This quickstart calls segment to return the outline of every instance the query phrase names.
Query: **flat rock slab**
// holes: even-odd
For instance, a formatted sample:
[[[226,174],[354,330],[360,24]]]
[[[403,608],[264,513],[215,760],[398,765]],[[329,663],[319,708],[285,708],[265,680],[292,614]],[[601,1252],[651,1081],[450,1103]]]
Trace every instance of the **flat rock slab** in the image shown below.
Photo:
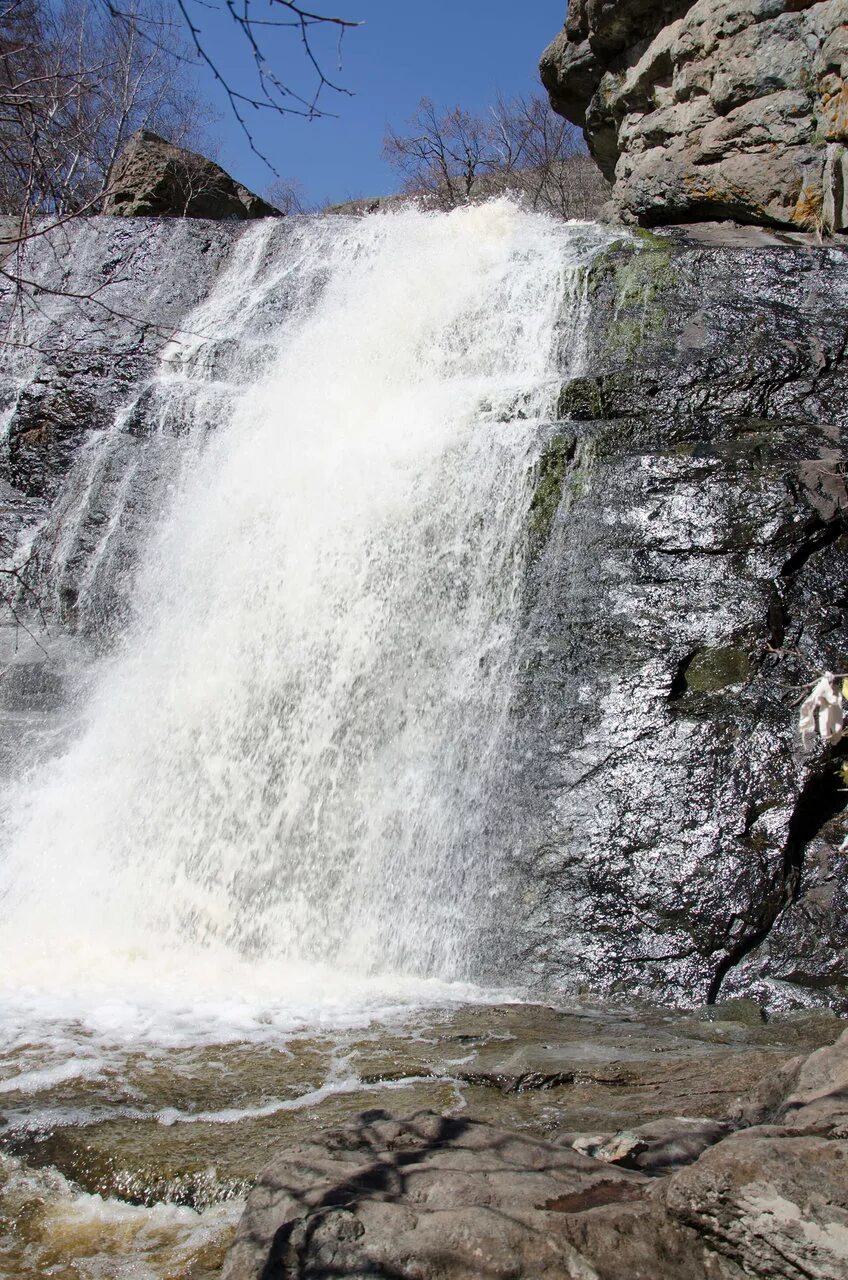
[[[365,1113],[356,1127],[324,1133],[320,1142],[295,1146],[264,1172],[253,1191],[223,1272],[224,1280],[241,1280],[261,1276],[502,1276],[571,1274],[580,1257],[561,1230],[565,1214],[599,1205],[637,1201],[645,1195],[648,1182],[642,1175],[608,1168],[569,1149],[479,1123],[423,1113],[401,1122],[382,1112]]]
[[[413,1280],[461,1280],[472,1277],[568,1277],[579,1280],[740,1280],[747,1276],[793,1280],[841,1280],[848,1272],[848,1135],[846,1104],[848,1031],[835,1044],[783,1064],[768,1088],[762,1081],[753,1097],[736,1108],[736,1124],[756,1115],[771,1120],[729,1133],[730,1124],[696,1125],[701,1139],[677,1155],[693,1162],[663,1179],[614,1163],[636,1135],[619,1135],[604,1159],[595,1159],[565,1143],[557,1144],[471,1120],[425,1112],[401,1121],[382,1111],[363,1113],[358,1122],[289,1148],[265,1170],[252,1191],[223,1271],[223,1280],[271,1280],[275,1277],[403,1277]],[[671,1144],[693,1126],[686,1118],[644,1130],[642,1151]]]
[[[721,1121],[743,1091],[761,1079],[764,1091],[733,1124],[772,1122],[778,1100],[798,1085],[798,1066],[813,1049],[831,1044],[844,1024],[828,1011],[763,1021],[757,1006],[736,1004],[691,1014],[646,1007],[554,1007],[514,1004],[416,1012],[407,1021],[291,1041],[286,1054],[271,1046],[219,1046],[160,1054],[154,1069],[144,1057],[128,1057],[118,1077],[67,1079],[40,1099],[36,1118],[31,1093],[4,1093],[0,1148],[34,1168],[53,1167],[89,1194],[126,1197],[149,1204],[162,1199],[197,1208],[243,1192],[278,1153],[355,1122],[366,1108],[387,1107],[403,1117],[427,1110],[475,1120],[561,1147],[584,1135],[590,1139],[585,1155],[615,1139],[604,1158],[647,1173],[672,1168],[694,1157],[725,1130]],[[34,1067],[32,1047],[22,1049],[16,1070],[24,1074]],[[345,1088],[324,1092],[322,1085],[341,1072]]]

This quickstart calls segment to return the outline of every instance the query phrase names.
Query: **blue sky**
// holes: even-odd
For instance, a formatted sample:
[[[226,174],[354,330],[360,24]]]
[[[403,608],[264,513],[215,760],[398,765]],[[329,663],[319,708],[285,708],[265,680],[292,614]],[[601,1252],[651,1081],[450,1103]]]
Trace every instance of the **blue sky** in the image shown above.
[[[566,0],[437,0],[313,0],[317,11],[363,21],[362,26],[347,33],[343,39],[341,72],[336,71],[336,35],[322,41],[322,61],[354,96],[331,94],[321,101],[336,117],[311,121],[250,111],[250,123],[259,146],[285,178],[299,180],[310,202],[336,201],[397,190],[398,178],[381,158],[382,141],[387,123],[399,130],[425,94],[445,107],[459,104],[472,111],[485,109],[501,91],[506,96],[538,89],[537,66],[539,54],[564,23]],[[218,141],[217,159],[241,181],[260,192],[274,177],[253,154],[209,74],[201,74],[201,85],[222,115],[209,131]],[[203,28],[203,42],[227,79],[241,87],[248,83],[247,65],[228,18],[215,18],[209,10],[199,6],[191,11]],[[308,94],[312,82],[295,32],[286,32],[267,47],[282,78]]]

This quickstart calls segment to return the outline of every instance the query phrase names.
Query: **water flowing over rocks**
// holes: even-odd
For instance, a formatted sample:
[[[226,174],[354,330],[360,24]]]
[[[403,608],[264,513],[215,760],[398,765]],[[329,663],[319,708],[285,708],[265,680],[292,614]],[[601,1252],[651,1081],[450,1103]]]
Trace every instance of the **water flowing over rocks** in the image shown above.
[[[838,231],[847,227],[846,180],[848,176],[848,101],[845,78],[848,55],[848,5],[842,0],[589,0],[571,0],[565,28],[543,55],[540,72],[556,109],[583,128],[592,153],[614,188],[614,208],[621,217],[647,225],[718,218],[812,230]]]
[[[712,1125],[703,1144],[678,1155],[683,1167],[662,1179],[581,1154],[579,1139],[551,1142],[470,1119],[422,1112],[402,1121],[382,1110],[363,1114],[356,1125],[329,1130],[280,1153],[254,1186],[224,1267],[223,1280],[369,1275],[376,1277],[567,1276],[575,1280],[739,1280],[745,1275],[787,1280],[840,1280],[848,1263],[848,1134],[845,1099],[848,1076],[848,1035],[835,1044],[787,1063],[777,1077],[762,1083],[751,1106],[760,1116],[726,1137],[727,1127]],[[681,1118],[664,1126],[666,1135],[687,1133],[694,1123]],[[771,1105],[761,1105],[770,1088]]]
[[[751,995],[773,1007],[847,1001],[848,865],[841,748],[804,755],[795,732],[797,689],[822,671],[846,668],[844,447],[848,305],[844,249],[767,233],[707,227],[622,239],[597,256],[586,283],[583,373],[564,383],[558,418],[543,428],[528,530],[534,553],[526,576],[521,667],[511,719],[514,746],[501,809],[517,836],[505,876],[491,887],[499,934],[479,949],[480,976],[673,1001]],[[220,400],[196,399],[196,381],[148,386],[157,349],[226,265],[243,232],[235,223],[95,219],[70,229],[63,254],[43,253],[45,280],[76,295],[91,278],[107,282],[95,305],[67,295],[56,304],[75,341],[58,343],[45,318],[30,351],[7,353],[3,395],[8,428],[2,461],[4,546],[28,545],[28,573],[54,628],[88,631],[107,644],[128,610],[133,549],[151,517],[148,495],[178,463],[188,393],[199,420],[222,413]],[[14,653],[15,627],[1,696],[13,713],[56,704],[62,680],[38,651]],[[198,348],[221,397],[239,394],[229,339]],[[91,449],[121,405],[130,404],[103,453]],[[270,299],[257,309],[256,359],[265,359],[262,335]]]
[[[204,859],[220,834],[241,857],[261,823],[249,823],[250,788],[271,751],[255,751],[233,790],[216,771],[192,769],[193,751],[211,722],[218,753],[225,734],[252,747],[258,726],[283,767],[291,705],[268,698],[290,667],[245,647],[179,743],[168,730],[127,742],[126,723],[155,724],[164,699],[150,695],[151,643],[139,647],[139,679],[109,722],[120,748],[83,758],[62,792],[64,817],[18,859],[46,949],[84,977],[85,948],[63,945],[82,917],[86,946],[119,919],[119,947],[95,972],[99,1009],[56,1018],[53,1002],[29,1005],[42,961],[20,930],[15,961],[24,977],[7,995],[14,1028],[2,1078],[1,1193],[23,1173],[75,1186],[84,1206],[214,1213],[269,1161],[242,1223],[227,1275],[568,1275],[572,1280],[742,1280],[745,1275],[836,1280],[845,1267],[845,1038],[832,1048],[848,1008],[848,858],[842,745],[803,753],[795,731],[799,688],[825,670],[845,671],[845,406],[848,405],[848,279],[843,245],[805,236],[707,225],[656,234],[532,225],[482,206],[457,234],[415,212],[371,220],[288,218],[250,226],[201,219],[89,219],[36,246],[33,267],[47,285],[24,346],[3,351],[3,550],[20,566],[27,590],[4,612],[1,769],[20,777],[26,752],[53,754],[75,739],[89,655],[125,656],[126,620],[138,606],[140,549],[158,531],[170,488],[193,475],[242,403],[274,370],[280,327],[313,315],[334,262],[377,265],[376,303],[357,276],[346,305],[362,305],[355,332],[379,371],[395,346],[383,340],[383,322],[418,373],[430,334],[417,329],[425,301],[441,338],[437,407],[466,392],[470,335],[482,333],[481,386],[462,402],[503,448],[453,457],[422,497],[423,564],[434,544],[459,558],[433,566],[433,598],[455,607],[449,663],[437,646],[433,669],[454,684],[461,659],[473,696],[447,721],[438,698],[437,742],[467,735],[431,810],[431,788],[415,798],[430,833],[431,815],[471,815],[455,859],[426,863],[402,821],[410,810],[411,767],[389,787],[388,849],[406,832],[409,858],[344,951],[354,898],[372,864],[345,880],[335,899],[320,876],[346,808],[309,862],[315,814],[307,808],[296,859],[281,872],[252,856],[217,874]],[[345,458],[313,442],[345,417],[358,387],[324,379],[311,329],[270,405],[301,398],[307,428],[274,473],[275,418],[207,512],[213,534],[232,504],[252,530],[258,489],[268,514],[259,536],[245,549],[234,533],[165,593],[178,618],[186,595],[197,614],[170,633],[161,670],[189,636],[185,670],[219,677],[229,648],[209,642],[202,570],[242,583],[272,534],[278,484],[297,476],[316,498],[300,517],[318,549],[337,502],[350,495]],[[280,976],[264,964],[281,921],[309,955],[341,956],[326,994],[332,1018],[339,988],[365,952],[392,973],[407,961],[425,983],[380,999],[437,1002],[430,977],[570,993],[571,1009],[504,1005],[421,1018],[408,1034],[369,1029],[306,1038],[302,1014],[276,1006]],[[85,816],[103,817],[96,787],[140,756],[162,762],[155,792],[136,785],[138,815],[107,828],[122,854],[116,873],[85,823],[74,833],[80,794],[94,794]],[[413,656],[350,681],[353,709],[383,707],[391,732],[404,727],[409,680],[429,612],[394,631],[392,653]],[[197,951],[142,950],[140,963],[121,916],[124,885],[163,913],[190,890],[176,933]],[[505,333],[456,301],[462,322],[445,324],[443,305],[474,251],[509,296]],[[383,590],[381,627],[421,547],[366,538],[369,553],[385,546],[373,578]],[[243,965],[221,1005],[204,997],[198,1032],[187,1011],[207,954]],[[496,782],[456,803],[456,780],[485,740]],[[173,955],[187,991],[173,1011],[143,1005]],[[268,620],[275,577],[224,616],[227,628],[255,603],[246,641]],[[213,715],[248,671],[251,719]],[[499,665],[510,697],[481,720],[487,740],[467,708],[485,706]],[[487,631],[485,604],[510,580],[508,623]],[[361,484],[392,443],[400,413],[392,402]],[[597,1008],[595,997],[701,1007],[694,1015],[641,1007]],[[320,353],[333,352],[338,340],[333,306],[321,312]],[[368,364],[362,416],[353,420],[368,441],[375,384]],[[457,524],[426,523],[446,484]],[[404,272],[379,256],[393,217]],[[362,758],[365,734],[341,732],[326,742]],[[555,359],[538,362],[535,322],[555,335]],[[161,851],[196,842],[169,880]],[[502,382],[505,358],[527,352],[515,382]],[[418,383],[401,406],[414,422],[425,392]],[[458,623],[477,591],[476,639]],[[309,417],[313,385],[337,397]],[[351,600],[332,601],[344,642]],[[197,804],[200,777],[213,784],[214,805]],[[473,860],[500,840],[506,862]],[[114,998],[114,973],[128,975],[128,1000]],[[181,697],[185,679],[167,679],[167,697]],[[325,681],[302,678],[297,687],[322,694]],[[507,567],[491,548],[519,547]],[[53,838],[62,857],[39,861]]]

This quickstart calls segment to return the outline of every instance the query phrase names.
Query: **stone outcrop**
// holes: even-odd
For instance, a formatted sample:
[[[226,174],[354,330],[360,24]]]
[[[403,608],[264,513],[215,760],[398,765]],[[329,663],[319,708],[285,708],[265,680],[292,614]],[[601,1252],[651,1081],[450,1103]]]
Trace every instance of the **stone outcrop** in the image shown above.
[[[572,0],[564,29],[542,56],[541,73],[555,109],[583,128],[591,151],[607,178],[615,182],[613,204],[618,216],[645,225],[716,218],[812,230],[839,231],[848,227],[848,0],[609,0]]]
[[[170,143],[149,130],[139,130],[130,139],[115,168],[104,205],[104,213],[123,216],[180,217],[239,220],[281,215],[278,210],[237,182],[218,165],[205,157]]]
[[[788,1064],[770,1085],[774,1099],[758,1123],[729,1134],[720,1126],[700,1126],[707,1141],[680,1154],[683,1167],[661,1178],[582,1155],[574,1141],[554,1143],[463,1118],[449,1118],[425,1112],[401,1121],[384,1112],[364,1113],[356,1125],[325,1131],[280,1153],[254,1186],[223,1271],[223,1280],[268,1280],[276,1276],[323,1277],[357,1276],[457,1280],[480,1276],[552,1275],[587,1280],[741,1280],[745,1276],[776,1280],[841,1280],[848,1267],[848,1115],[848,1035],[835,1044]],[[685,1147],[694,1122],[684,1118],[664,1123],[666,1144],[678,1130]],[[767,1085],[748,1106],[761,1107]]]

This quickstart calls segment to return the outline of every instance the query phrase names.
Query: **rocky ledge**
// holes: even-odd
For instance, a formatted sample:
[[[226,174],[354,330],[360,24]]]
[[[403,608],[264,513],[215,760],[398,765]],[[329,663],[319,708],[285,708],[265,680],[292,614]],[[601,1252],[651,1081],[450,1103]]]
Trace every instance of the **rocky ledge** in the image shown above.
[[[170,143],[149,130],[139,130],[130,139],[116,166],[104,204],[104,213],[123,216],[174,217],[237,220],[280,215],[280,211],[239,183],[211,159]]]
[[[565,28],[543,55],[540,72],[556,109],[583,128],[590,148],[606,177],[614,183],[614,206],[620,217],[647,225],[714,217],[806,229],[841,230],[847,226],[848,130],[848,3],[844,0],[583,0],[571,0]]]
[[[404,1121],[382,1111],[365,1112],[355,1124],[323,1131],[281,1152],[255,1183],[224,1268],[223,1280],[266,1280],[286,1276],[321,1278],[355,1276],[455,1280],[477,1277],[555,1276],[583,1280],[739,1280],[750,1276],[787,1280],[842,1280],[848,1267],[848,1036],[847,1032],[833,1045],[790,1060],[736,1103],[722,1122],[676,1117],[612,1135],[567,1135],[554,1142],[466,1118],[421,1112]]]

